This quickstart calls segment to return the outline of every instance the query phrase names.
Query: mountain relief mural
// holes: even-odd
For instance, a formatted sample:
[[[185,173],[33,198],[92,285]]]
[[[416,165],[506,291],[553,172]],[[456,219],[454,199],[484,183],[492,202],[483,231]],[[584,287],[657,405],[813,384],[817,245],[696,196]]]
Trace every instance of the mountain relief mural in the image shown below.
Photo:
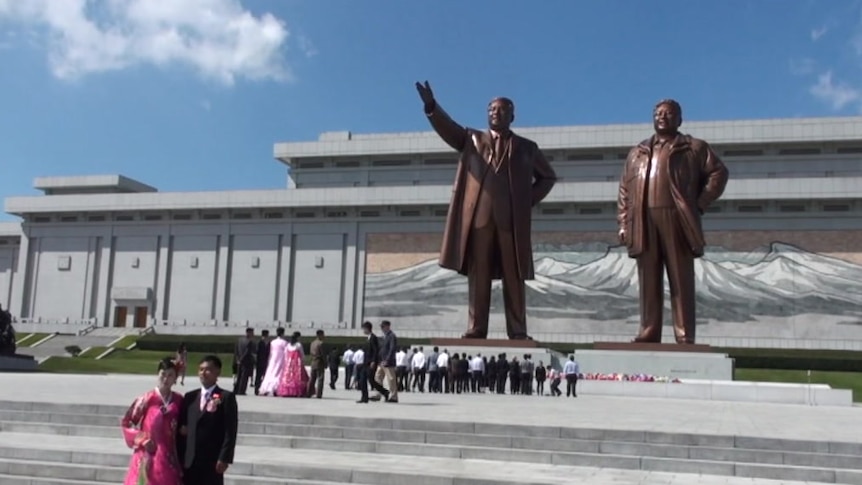
[[[841,257],[813,252],[790,241],[773,240],[750,250],[721,246],[709,246],[705,256],[695,261],[699,325],[720,324],[755,324],[762,322],[796,327],[808,321],[821,328],[823,324],[862,326],[862,265],[858,254],[836,251]],[[534,238],[536,280],[528,282],[528,310],[532,332],[603,331],[626,333],[618,324],[637,325],[639,315],[637,265],[620,246],[600,241],[565,241],[565,236],[558,234],[540,235]],[[412,328],[461,330],[466,317],[467,278],[438,267],[435,254],[429,250],[440,237],[425,234],[426,240],[401,241],[380,234],[380,240],[369,242],[365,295],[365,317],[370,318],[402,318]],[[740,240],[765,239],[771,235],[761,233],[755,238],[734,237],[725,233],[722,242],[738,244]],[[491,312],[501,313],[502,301],[500,292],[495,290]],[[810,239],[812,232],[799,237],[784,233],[790,239]],[[805,334],[804,329],[794,328],[792,334]],[[409,246],[415,247],[416,254],[409,254]],[[381,258],[380,264],[373,264],[375,258]],[[759,332],[745,330],[746,335]]]

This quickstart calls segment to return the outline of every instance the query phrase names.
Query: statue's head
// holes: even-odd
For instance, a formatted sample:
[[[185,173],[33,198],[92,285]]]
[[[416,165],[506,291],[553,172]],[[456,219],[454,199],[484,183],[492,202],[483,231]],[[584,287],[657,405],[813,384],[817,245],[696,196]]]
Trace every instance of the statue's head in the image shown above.
[[[489,128],[495,131],[504,131],[508,130],[515,118],[514,111],[514,104],[511,99],[504,97],[496,97],[488,104],[488,124]]]
[[[656,104],[653,113],[653,121],[655,132],[660,135],[675,135],[682,123],[682,110],[680,104],[676,101],[672,99],[663,99]]]

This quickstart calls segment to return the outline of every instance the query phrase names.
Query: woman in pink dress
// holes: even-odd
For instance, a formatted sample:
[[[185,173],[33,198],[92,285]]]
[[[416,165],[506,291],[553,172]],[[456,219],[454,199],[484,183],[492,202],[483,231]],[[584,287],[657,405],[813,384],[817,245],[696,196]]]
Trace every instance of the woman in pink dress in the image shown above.
[[[283,397],[307,397],[307,389],[309,377],[304,364],[304,353],[302,345],[299,341],[300,333],[295,331],[291,336],[289,341],[285,348],[283,369],[280,377],[277,391],[277,395]]]
[[[121,420],[121,424],[126,444],[134,450],[125,480],[123,485],[182,485],[182,474],[176,448],[176,436],[178,419],[183,396],[171,390],[177,378],[176,365],[170,357],[159,362],[158,371],[158,382],[156,388],[147,392],[135,400]]]

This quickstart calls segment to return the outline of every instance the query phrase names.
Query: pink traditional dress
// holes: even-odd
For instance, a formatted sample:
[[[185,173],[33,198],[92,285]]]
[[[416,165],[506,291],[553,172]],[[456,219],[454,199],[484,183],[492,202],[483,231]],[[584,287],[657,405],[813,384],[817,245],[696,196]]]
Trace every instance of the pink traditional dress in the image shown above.
[[[284,365],[285,357],[285,349],[288,343],[284,338],[276,338],[270,342],[270,354],[264,378],[257,392],[262,395],[276,395]]]
[[[282,397],[307,397],[307,388],[309,377],[303,361],[304,355],[303,349],[301,343],[292,344],[288,343],[285,349],[284,356],[284,365],[276,394]]]
[[[126,444],[134,450],[125,480],[123,485],[182,485],[181,468],[177,454],[175,437],[182,398],[180,394],[172,392],[169,399],[165,401],[157,390],[151,390],[135,400],[122,419],[121,424]],[[148,451],[145,446],[146,440],[153,440],[154,450]]]

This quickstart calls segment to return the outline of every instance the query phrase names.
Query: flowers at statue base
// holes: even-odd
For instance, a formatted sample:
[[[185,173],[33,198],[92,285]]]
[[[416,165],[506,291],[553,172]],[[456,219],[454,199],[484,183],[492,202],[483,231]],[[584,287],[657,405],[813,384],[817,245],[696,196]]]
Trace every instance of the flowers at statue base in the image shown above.
[[[681,383],[680,379],[663,376],[656,376],[645,374],[633,374],[611,373],[607,374],[599,373],[584,373],[579,375],[580,380],[620,381],[635,382],[646,382],[669,383]]]

